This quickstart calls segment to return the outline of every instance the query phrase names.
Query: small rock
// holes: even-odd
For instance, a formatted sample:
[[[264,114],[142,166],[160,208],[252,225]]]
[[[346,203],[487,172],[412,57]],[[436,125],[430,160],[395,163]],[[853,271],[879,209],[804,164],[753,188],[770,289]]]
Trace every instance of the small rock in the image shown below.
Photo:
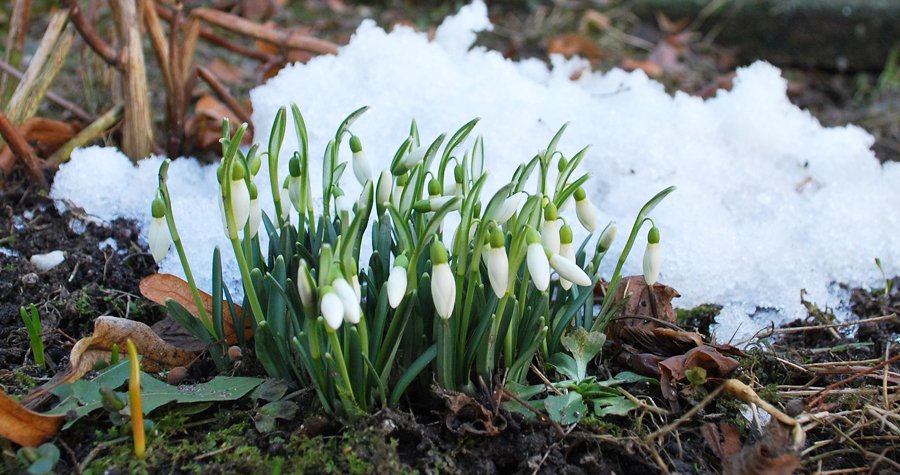
[[[33,286],[38,284],[39,280],[39,276],[35,273],[28,273],[21,277],[22,284],[26,286]]]
[[[167,383],[171,385],[179,385],[185,378],[187,374],[187,368],[182,366],[178,366],[173,368],[168,372],[167,377]]]
[[[227,354],[229,358],[233,362],[242,359],[242,349],[238,346],[232,346],[228,348]]]
[[[65,259],[65,255],[63,251],[59,250],[55,250],[45,254],[39,254],[31,256],[30,261],[40,272],[45,272],[61,264]]]

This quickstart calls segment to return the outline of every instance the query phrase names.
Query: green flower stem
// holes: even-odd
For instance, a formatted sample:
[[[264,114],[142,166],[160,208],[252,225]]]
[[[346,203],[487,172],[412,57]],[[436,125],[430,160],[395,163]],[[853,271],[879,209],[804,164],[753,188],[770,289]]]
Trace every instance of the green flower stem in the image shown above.
[[[346,390],[347,394],[349,394],[353,402],[356,403],[355,397],[353,393],[353,389],[339,340],[335,331],[327,331],[331,344],[332,354],[334,355],[334,359]]]
[[[439,322],[436,322],[437,340],[437,374],[439,383],[446,388],[456,388],[454,380],[453,351],[454,347],[452,339],[453,335],[450,326],[449,319],[438,318]]]
[[[223,193],[223,200],[226,218],[226,226],[236,259],[240,270],[245,293],[250,303],[254,318],[258,323],[264,320],[264,316],[253,282],[251,278],[248,264],[238,235],[231,195],[231,187],[227,180],[232,176],[232,168],[234,164],[234,157],[225,157],[226,162],[223,165],[225,171],[221,186]]]

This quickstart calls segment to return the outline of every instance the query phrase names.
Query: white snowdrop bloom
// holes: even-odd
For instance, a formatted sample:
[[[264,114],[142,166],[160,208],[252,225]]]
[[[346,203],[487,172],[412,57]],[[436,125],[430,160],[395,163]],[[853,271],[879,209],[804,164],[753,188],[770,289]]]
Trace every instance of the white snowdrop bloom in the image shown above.
[[[608,250],[611,246],[617,234],[618,229],[615,221],[611,221],[603,231],[598,241],[598,247],[597,245],[598,252],[604,252]]]
[[[308,264],[305,259],[301,259],[298,269],[297,282],[297,289],[304,307],[311,308],[315,305],[315,292],[316,285],[310,273]]]
[[[589,286],[591,283],[591,279],[574,261],[554,252],[549,257],[549,263],[561,278],[580,286]]]
[[[151,253],[156,263],[160,263],[165,258],[171,243],[171,237],[165,217],[165,206],[163,202],[159,197],[153,200],[151,207],[151,220],[148,232],[148,242]]]
[[[361,313],[360,304],[352,287],[343,277],[339,277],[332,282],[332,287],[336,295],[340,298],[343,308],[343,319],[350,324],[356,324],[359,322]]]
[[[322,289],[322,297],[320,303],[320,307],[321,313],[329,329],[335,331],[340,327],[343,320],[344,312],[342,301],[336,294],[331,287],[327,286]]]
[[[582,188],[578,188],[574,194],[576,202],[576,214],[580,222],[588,232],[593,232],[597,226],[597,212],[592,202],[587,198],[586,193]]]
[[[659,229],[654,225],[648,233],[648,243],[644,253],[643,264],[643,272],[646,283],[651,286],[655,284],[659,276],[661,265],[661,252],[659,248]]]
[[[336,208],[339,213],[350,213],[352,210],[353,202],[345,195],[339,195],[335,200],[335,204]]]
[[[486,257],[486,262],[490,284],[496,296],[501,299],[507,292],[509,285],[509,265],[508,258],[505,246],[505,239],[503,233],[500,229],[496,227],[491,230],[490,243],[486,248],[483,253]]]
[[[301,212],[302,185],[301,172],[301,167],[299,155],[295,154],[289,161],[289,177],[287,178],[288,184],[288,194],[289,200],[296,211]]]
[[[424,159],[428,149],[426,146],[421,146],[414,149],[399,162],[401,174],[411,169]]]
[[[372,179],[372,172],[371,167],[365,153],[362,148],[360,139],[356,136],[352,135],[349,142],[352,153],[352,165],[354,174],[361,186],[363,186]]]
[[[505,224],[519,208],[528,194],[524,192],[518,192],[507,198],[498,208],[493,219],[500,225]]]
[[[282,220],[286,221],[289,220],[290,214],[291,204],[291,200],[289,192],[287,187],[283,187],[280,192],[281,216]]]
[[[231,180],[229,184],[230,188],[230,201],[232,216],[236,229],[228,231],[229,236],[233,238],[237,236],[237,232],[245,226],[249,218],[250,210],[250,192],[244,178],[246,171],[241,163],[237,162],[233,164]]]
[[[456,286],[454,277],[449,265],[449,257],[443,244],[439,242],[434,242],[431,247],[432,272],[431,287],[432,297],[436,311],[442,319],[449,319],[452,314],[456,298]]]
[[[544,209],[544,218],[541,230],[541,238],[544,245],[554,253],[559,253],[560,247],[560,235],[559,231],[557,210],[553,203],[548,203]]]
[[[389,303],[392,309],[399,306],[407,292],[408,286],[407,268],[408,260],[404,254],[395,259],[395,263],[390,272],[387,283],[386,282]]]
[[[534,229],[529,228],[526,232],[528,233],[527,238],[528,245],[527,250],[526,261],[531,278],[536,288],[541,292],[546,291],[549,286],[550,276],[550,267],[546,252],[538,234]]]
[[[353,275],[350,280],[350,283],[353,289],[357,299],[357,301],[361,302],[362,298],[361,290],[361,286],[357,275]]]
[[[572,243],[573,239],[573,233],[571,228],[568,224],[564,224],[560,229],[560,248],[559,255],[573,262],[576,261],[575,249]],[[560,284],[564,290],[569,290],[572,285],[572,281],[565,279],[560,273]]]
[[[391,201],[393,188],[393,177],[389,171],[385,169],[380,174],[376,190],[376,206],[384,206]]]
[[[261,210],[258,198],[258,191],[255,185],[251,181],[251,186],[249,189],[250,194],[249,211],[248,222],[247,224],[250,238],[255,237],[258,233],[259,226],[261,221]]]

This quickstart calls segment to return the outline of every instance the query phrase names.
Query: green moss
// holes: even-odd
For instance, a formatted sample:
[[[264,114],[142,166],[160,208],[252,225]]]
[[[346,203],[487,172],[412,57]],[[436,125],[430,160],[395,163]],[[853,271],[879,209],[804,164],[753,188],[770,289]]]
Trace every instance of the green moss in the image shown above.
[[[711,324],[715,322],[715,317],[721,312],[721,306],[709,304],[703,304],[691,309],[676,309],[677,323],[682,326],[694,328],[699,328],[708,329]]]
[[[623,430],[621,426],[617,424],[596,417],[591,413],[580,420],[579,423],[580,426],[592,432],[600,434],[608,434],[617,437],[621,437],[623,434]]]

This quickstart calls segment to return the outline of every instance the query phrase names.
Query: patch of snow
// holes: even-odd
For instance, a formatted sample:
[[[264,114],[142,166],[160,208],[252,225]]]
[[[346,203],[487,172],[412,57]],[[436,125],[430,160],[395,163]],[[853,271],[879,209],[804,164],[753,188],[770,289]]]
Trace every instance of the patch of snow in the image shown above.
[[[19,257],[20,255],[18,252],[10,248],[6,247],[0,247],[0,254],[1,254],[8,257]]]
[[[516,63],[484,48],[471,48],[475,31],[490,28],[483,2],[477,1],[443,23],[431,43],[426,35],[401,26],[389,34],[367,20],[337,56],[322,56],[284,68],[276,77],[251,92],[258,140],[265,141],[278,108],[295,101],[303,112],[310,134],[314,196],[321,196],[321,154],[342,118],[364,104],[373,107],[354,124],[376,174],[387,165],[415,117],[425,143],[442,133],[451,133],[474,116],[482,118],[475,131],[485,137],[486,167],[490,174],[484,199],[508,181],[515,166],[541,150],[564,122],[572,121],[558,148],[570,156],[586,145],[592,145],[581,167],[593,175],[586,188],[604,220],[617,220],[621,233],[610,254],[617,255],[643,202],[668,185],[680,187],[652,213],[661,231],[663,260],[661,280],[681,291],[680,307],[714,302],[723,306],[719,339],[749,335],[765,325],[804,315],[800,290],[821,307],[838,307],[841,300],[832,285],[835,281],[857,286],[878,286],[880,275],[872,260],[880,256],[889,275],[900,273],[900,210],[883,204],[900,202],[900,164],[880,165],[870,148],[874,139],[858,126],[826,128],[786,98],[787,82],[773,66],[760,62],[738,70],[733,89],[706,101],[679,92],[673,96],[641,72],[591,72],[587,61],[553,57],[550,69],[535,59]],[[115,149],[94,147],[75,151],[56,177],[51,196],[68,199],[100,219],[135,218],[147,226],[160,158],[149,158],[134,166]],[[200,286],[209,289],[212,247],[221,246],[229,288],[239,294],[237,271],[221,227],[216,196],[215,167],[177,159],[168,172],[177,223]],[[287,176],[287,158],[297,146],[289,113],[280,177]],[[626,266],[627,274],[640,274],[645,227]],[[160,271],[182,275],[175,253],[170,252]],[[352,195],[360,189],[351,174],[345,174],[344,189]],[[269,190],[265,163],[258,177],[259,190]],[[262,192],[263,208],[271,214],[271,196]],[[578,230],[571,205],[563,215]],[[340,157],[346,161],[351,155],[345,140]],[[608,259],[605,276],[609,276],[615,259]]]
[[[98,243],[98,249],[103,250],[109,249],[115,251],[120,251],[117,243],[115,239],[110,237]]]
[[[39,271],[44,272],[52,269],[62,263],[65,259],[65,253],[60,250],[56,250],[43,254],[38,254],[31,256],[30,261]]]

